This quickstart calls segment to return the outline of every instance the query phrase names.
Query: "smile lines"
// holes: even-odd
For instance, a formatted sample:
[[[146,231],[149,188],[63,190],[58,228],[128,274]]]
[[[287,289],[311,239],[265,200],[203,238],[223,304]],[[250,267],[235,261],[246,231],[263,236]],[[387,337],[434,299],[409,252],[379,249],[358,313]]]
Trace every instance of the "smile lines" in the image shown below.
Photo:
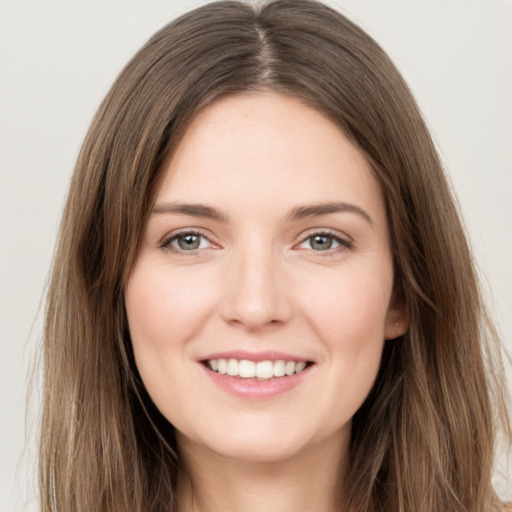
[[[256,362],[244,359],[239,360],[231,358],[229,359],[219,358],[206,361],[207,366],[213,371],[223,375],[235,377],[251,379],[251,378],[266,379],[289,376],[303,371],[306,367],[307,363],[303,361],[299,362],[280,360],[273,361],[267,360]]]

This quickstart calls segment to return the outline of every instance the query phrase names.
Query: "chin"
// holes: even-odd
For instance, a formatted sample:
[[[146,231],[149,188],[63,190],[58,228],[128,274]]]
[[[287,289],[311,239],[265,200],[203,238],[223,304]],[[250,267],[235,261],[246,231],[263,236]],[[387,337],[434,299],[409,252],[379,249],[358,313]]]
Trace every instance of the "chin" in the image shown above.
[[[263,463],[280,462],[291,459],[298,455],[305,447],[299,442],[295,443],[282,438],[272,439],[241,439],[212,448],[221,456],[234,460],[249,462],[259,462]]]
[[[296,421],[283,423],[265,422],[260,419],[249,424],[241,420],[234,428],[224,424],[222,428],[213,428],[209,425],[208,433],[197,433],[189,437],[182,433],[178,434],[177,438],[180,446],[184,450],[201,448],[213,456],[246,462],[255,462],[268,463],[289,461],[309,452],[319,450],[320,446],[330,447],[339,446],[343,439],[348,438],[344,433],[344,429],[332,432],[308,428],[305,424]],[[349,424],[345,432],[350,432]]]

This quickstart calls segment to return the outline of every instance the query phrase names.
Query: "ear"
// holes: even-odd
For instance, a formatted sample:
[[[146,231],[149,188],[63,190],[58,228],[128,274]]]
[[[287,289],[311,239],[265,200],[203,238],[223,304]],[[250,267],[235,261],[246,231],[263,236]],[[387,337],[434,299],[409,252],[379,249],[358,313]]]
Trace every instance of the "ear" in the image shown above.
[[[394,292],[387,311],[384,329],[384,338],[387,340],[395,339],[403,335],[407,332],[409,325],[409,316],[402,297],[401,294]]]

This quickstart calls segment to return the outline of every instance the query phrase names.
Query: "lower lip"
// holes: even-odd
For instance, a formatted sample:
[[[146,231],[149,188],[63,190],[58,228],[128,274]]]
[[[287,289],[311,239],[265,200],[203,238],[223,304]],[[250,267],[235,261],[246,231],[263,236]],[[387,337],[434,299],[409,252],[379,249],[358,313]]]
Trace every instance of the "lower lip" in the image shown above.
[[[213,371],[203,365],[204,370],[213,383],[228,392],[236,396],[249,399],[264,399],[271,398],[294,388],[300,384],[312,369],[313,365],[309,366],[299,373],[294,375],[275,378],[268,380],[260,380],[244,379],[221,374]]]

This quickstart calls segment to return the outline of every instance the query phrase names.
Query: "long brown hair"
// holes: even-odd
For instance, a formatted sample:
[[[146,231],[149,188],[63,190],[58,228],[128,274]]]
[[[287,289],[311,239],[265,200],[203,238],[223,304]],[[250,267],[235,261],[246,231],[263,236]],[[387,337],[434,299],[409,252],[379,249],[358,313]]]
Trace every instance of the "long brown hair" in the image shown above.
[[[124,68],[99,109],[81,149],[66,203],[48,296],[44,353],[44,399],[40,456],[40,483],[43,512],[175,511],[174,485],[180,462],[172,427],[158,412],[144,390],[134,364],[124,308],[123,289],[140,244],[141,235],[162,177],[162,162],[174,149],[193,117],[205,106],[222,96],[258,90],[270,90],[296,97],[327,114],[353,141],[370,161],[386,202],[395,267],[395,289],[407,308],[410,328],[402,338],[386,342],[380,372],[371,394],[354,418],[349,470],[345,483],[347,502],[355,511],[478,512],[501,508],[491,485],[497,424],[508,426],[497,339],[485,313],[463,227],[432,140],[406,84],[386,54],[367,34],[336,11],[312,0],[276,0],[255,7],[232,1],[209,4],[186,14],[157,32]]]

